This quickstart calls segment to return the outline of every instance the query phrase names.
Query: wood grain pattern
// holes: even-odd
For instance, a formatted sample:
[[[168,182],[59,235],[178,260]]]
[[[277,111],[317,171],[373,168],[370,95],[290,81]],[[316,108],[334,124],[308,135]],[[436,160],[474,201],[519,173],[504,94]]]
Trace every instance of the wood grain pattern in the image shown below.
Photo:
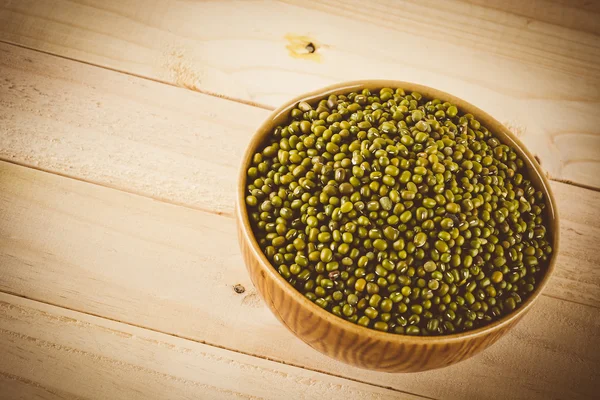
[[[349,367],[319,354],[297,339],[278,322],[264,305],[251,283],[238,250],[234,219],[157,202],[146,198],[5,163],[0,163],[0,238],[0,289],[58,305],[198,340],[243,352],[430,397],[462,399],[503,396],[510,398],[544,398],[550,396],[582,398],[591,393],[590,382],[598,375],[599,355],[594,351],[599,345],[600,309],[543,295],[539,302],[514,331],[479,356],[446,369],[418,374],[390,375]],[[597,300],[599,284],[596,253],[589,252],[600,238],[600,228],[595,212],[600,194],[556,182],[553,186],[563,213],[563,251],[557,262],[557,277],[561,271],[564,276],[550,282],[547,293],[578,301],[587,298],[576,296],[584,286]],[[477,392],[457,376],[477,376],[491,383]],[[239,283],[246,291],[239,295],[232,288]],[[581,199],[577,206],[569,207],[573,197]]]
[[[416,399],[420,397],[360,383],[233,352],[119,323],[0,293],[0,351],[3,356],[0,365],[0,398],[13,398],[74,399],[104,398],[133,400],[138,399],[273,399],[288,398],[311,399],[322,396],[338,399]]]
[[[596,35],[600,35],[600,23],[597,21],[600,16],[600,2],[596,1],[582,0],[540,0],[523,2],[518,0],[466,0],[467,3],[476,5],[510,14],[512,18],[517,17],[525,18],[525,23],[529,26],[532,24],[541,23],[550,24],[576,31],[585,32]]]
[[[211,1],[207,2],[158,1],[28,0],[18,2],[3,0],[0,4],[0,39],[188,88],[272,106],[298,94],[340,81],[369,78],[414,81],[452,93],[480,107],[511,127],[540,159],[551,177],[600,188],[600,137],[596,134],[600,116],[595,112],[600,102],[600,48],[597,33],[600,29],[597,5],[580,1],[570,5],[553,4],[548,0],[525,2],[493,3],[452,1],[369,2],[367,13],[361,1],[318,1],[256,2]],[[308,54],[306,47],[310,42],[316,46],[315,54]]]
[[[255,128],[266,116],[264,110],[89,66],[0,43],[0,158],[171,202],[219,213],[232,213],[238,163],[247,142]]]
[[[12,374],[0,372],[0,398],[10,400],[30,400],[34,399],[39,400],[67,400],[78,399],[70,395],[59,389],[50,389],[43,386],[36,382]]]

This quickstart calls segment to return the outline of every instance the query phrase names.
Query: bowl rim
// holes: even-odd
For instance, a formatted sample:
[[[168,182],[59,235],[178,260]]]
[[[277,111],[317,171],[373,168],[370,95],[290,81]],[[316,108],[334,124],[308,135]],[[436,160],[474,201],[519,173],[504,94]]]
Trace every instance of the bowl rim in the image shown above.
[[[539,297],[553,273],[559,248],[559,217],[554,196],[547,177],[535,158],[514,134],[490,115],[477,107],[458,97],[434,88],[415,83],[396,80],[381,80],[356,80],[337,83],[296,96],[273,111],[254,133],[246,149],[241,162],[237,189],[236,210],[236,218],[244,238],[262,271],[266,272],[285,294],[294,298],[302,307],[341,330],[349,331],[360,336],[367,335],[375,339],[400,344],[430,344],[441,343],[445,344],[484,337],[499,331],[519,320]],[[348,93],[366,88],[372,90],[386,87],[399,88],[412,92],[417,91],[427,98],[438,98],[455,104],[461,111],[472,114],[505,144],[511,145],[524,160],[529,175],[537,177],[539,189],[544,192],[547,206],[546,210],[549,220],[549,230],[552,235],[553,252],[546,271],[532,294],[514,311],[491,323],[473,330],[445,335],[427,336],[415,336],[378,331],[345,320],[318,306],[303,295],[280,275],[261,250],[254,236],[245,203],[246,170],[258,146],[262,144],[272,129],[288,119],[288,114],[295,105],[302,101],[312,102],[334,94]]]

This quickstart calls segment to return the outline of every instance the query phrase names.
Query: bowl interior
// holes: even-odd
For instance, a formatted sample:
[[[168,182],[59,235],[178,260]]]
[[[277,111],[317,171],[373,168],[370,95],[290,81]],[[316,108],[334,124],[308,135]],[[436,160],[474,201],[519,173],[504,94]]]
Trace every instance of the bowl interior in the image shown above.
[[[509,130],[487,113],[457,97],[439,90],[409,82],[386,80],[370,80],[366,81],[355,81],[337,84],[296,97],[275,110],[271,115],[259,128],[250,141],[242,161],[238,185],[237,204],[238,221],[242,226],[243,233],[249,243],[254,257],[259,260],[262,268],[289,296],[294,296],[304,307],[308,307],[313,313],[335,325],[339,325],[344,329],[352,330],[377,337],[382,340],[419,343],[450,342],[490,333],[503,328],[528,310],[542,291],[553,272],[559,243],[558,217],[555,200],[546,176],[532,154],[525,147]],[[401,88],[408,92],[416,91],[428,98],[437,98],[455,104],[461,113],[471,113],[503,143],[509,145],[523,158],[527,172],[527,176],[537,188],[543,192],[546,204],[546,219],[553,251],[545,272],[533,291],[517,309],[499,319],[479,328],[455,334],[434,336],[412,336],[381,332],[346,321],[321,308],[306,298],[284,279],[269,262],[256,241],[249,219],[245,203],[246,172],[257,149],[266,141],[273,130],[288,121],[290,112],[298,102],[305,101],[312,104],[332,94],[343,94],[364,89],[377,90],[385,87]]]

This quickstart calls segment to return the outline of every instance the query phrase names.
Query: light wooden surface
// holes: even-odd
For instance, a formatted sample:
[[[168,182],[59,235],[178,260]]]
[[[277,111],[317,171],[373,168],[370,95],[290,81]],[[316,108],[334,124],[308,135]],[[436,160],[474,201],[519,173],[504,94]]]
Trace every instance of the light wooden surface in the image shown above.
[[[598,255],[600,192],[556,181],[571,180],[582,186],[600,188],[600,140],[597,132],[600,91],[600,6],[593,2],[540,1],[394,2],[387,5],[372,2],[368,12],[358,11],[358,2],[307,2],[67,1],[0,1],[0,65],[0,253],[0,339],[0,398],[217,398],[221,397],[366,398],[595,398],[594,381],[600,380],[600,259]],[[391,375],[356,369],[328,359],[297,340],[273,318],[253,289],[239,255],[232,212],[238,162],[252,132],[272,108],[290,96],[336,81],[367,77],[411,80],[445,90],[469,100],[512,127],[541,160],[553,181],[562,223],[561,248],[556,273],[535,309],[505,338],[476,358],[446,369],[419,374]],[[315,54],[303,54],[307,40],[317,45]],[[241,295],[232,290],[238,283],[246,289]]]
[[[553,178],[600,188],[600,138],[597,134],[600,116],[596,111],[600,103],[600,47],[598,39],[600,7],[596,1],[557,2],[553,0],[511,1],[384,1],[294,0],[282,2],[239,1],[113,0],[102,1],[82,0],[0,0],[0,40],[21,44],[59,55],[192,89],[273,107],[298,94],[340,81],[365,78],[394,79],[422,83],[454,94],[480,107],[511,127],[541,160],[543,166]],[[310,42],[316,46],[315,54],[307,54],[306,47]]]
[[[0,382],[10,382],[14,394],[22,393],[21,388],[15,389],[16,384],[45,398],[47,394],[61,398],[89,398],[134,399],[160,398],[177,399],[202,398],[269,399],[294,398],[314,399],[321,396],[390,399],[398,397],[414,400],[418,397],[254,357],[92,316],[6,294],[0,294],[0,331],[3,339],[0,343],[0,350],[4,362],[0,367]]]
[[[171,202],[214,212],[233,214],[235,179],[243,151],[251,133],[268,114],[266,110],[183,90],[170,86],[0,43],[0,157],[6,160]]]

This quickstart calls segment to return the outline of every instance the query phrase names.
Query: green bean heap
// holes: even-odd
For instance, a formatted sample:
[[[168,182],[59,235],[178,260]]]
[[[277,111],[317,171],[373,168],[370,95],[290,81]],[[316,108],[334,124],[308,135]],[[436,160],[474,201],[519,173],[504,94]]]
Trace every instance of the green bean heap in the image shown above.
[[[532,291],[543,273],[552,250],[544,223],[545,207],[544,195],[527,178],[524,162],[512,148],[502,143],[471,114],[464,114],[453,104],[438,99],[428,100],[417,92],[407,93],[401,89],[384,88],[374,93],[367,89],[343,95],[332,95],[313,105],[301,101],[291,112],[289,122],[276,128],[248,167],[246,204],[256,239],[269,261],[287,281],[314,303],[345,320],[380,331],[411,335],[439,335],[455,333],[480,327],[513,311]]]

